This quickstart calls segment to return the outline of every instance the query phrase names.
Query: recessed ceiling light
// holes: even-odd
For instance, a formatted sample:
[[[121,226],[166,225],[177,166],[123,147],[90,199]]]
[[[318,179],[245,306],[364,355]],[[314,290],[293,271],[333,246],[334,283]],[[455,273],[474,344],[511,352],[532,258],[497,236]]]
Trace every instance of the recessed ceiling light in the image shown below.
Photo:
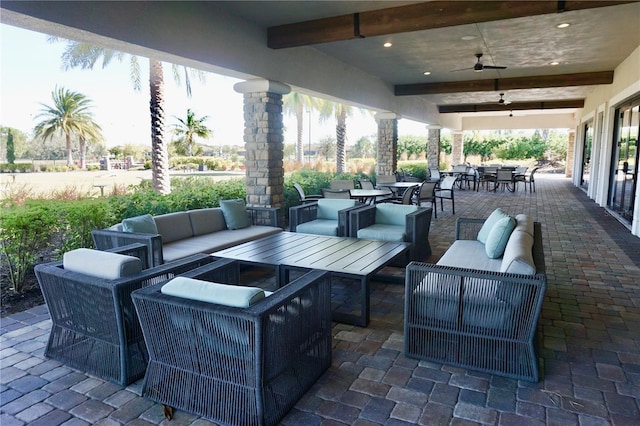
[[[392,46],[392,43],[388,42],[384,43],[383,46],[387,48]]]
[[[468,41],[476,39],[477,37],[473,35],[466,35],[460,38],[463,40]]]
[[[561,29],[569,27],[571,25],[568,23],[561,23],[557,25],[558,26],[556,27]]]
[[[555,65],[559,65],[559,62],[558,61],[554,61],[550,63],[550,65],[555,66]]]
[[[431,74],[431,72],[430,71],[426,71],[422,74],[426,76],[427,76]]]

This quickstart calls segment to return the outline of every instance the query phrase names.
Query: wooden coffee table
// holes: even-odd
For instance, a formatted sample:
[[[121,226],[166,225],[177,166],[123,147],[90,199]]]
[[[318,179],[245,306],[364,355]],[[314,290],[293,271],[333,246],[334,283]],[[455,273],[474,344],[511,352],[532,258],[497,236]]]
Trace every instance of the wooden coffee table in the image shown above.
[[[289,271],[296,270],[318,269],[332,272],[333,276],[346,278],[360,282],[360,303],[361,307],[359,315],[334,311],[332,316],[335,321],[344,322],[360,326],[367,326],[369,321],[369,286],[371,277],[399,256],[406,256],[410,243],[390,242],[341,237],[335,237],[289,232],[283,232],[213,253],[214,257],[233,259],[241,262],[266,266],[273,266],[276,270],[279,286],[289,283]]]

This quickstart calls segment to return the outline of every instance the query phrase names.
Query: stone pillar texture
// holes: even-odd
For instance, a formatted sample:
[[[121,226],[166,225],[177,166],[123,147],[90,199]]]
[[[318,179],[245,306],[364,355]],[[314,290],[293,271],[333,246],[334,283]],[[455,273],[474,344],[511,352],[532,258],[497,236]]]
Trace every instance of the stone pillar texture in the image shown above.
[[[451,166],[462,164],[464,159],[463,144],[463,132],[453,132],[452,137],[452,162]]]
[[[398,134],[397,127],[398,119],[378,119],[377,159],[376,160],[376,175],[385,175],[394,174],[397,169],[397,150]]]
[[[439,169],[440,149],[441,149],[440,140],[440,129],[428,129],[427,159],[427,167]]]
[[[284,189],[283,146],[284,137],[283,131],[282,95],[268,92],[244,93],[244,118],[245,124],[244,137],[246,153],[246,181],[247,202],[248,206],[273,207],[283,209],[285,204]]]
[[[566,165],[565,171],[566,177],[571,178],[573,177],[574,158],[575,150],[575,143],[576,131],[569,131],[567,148]]]

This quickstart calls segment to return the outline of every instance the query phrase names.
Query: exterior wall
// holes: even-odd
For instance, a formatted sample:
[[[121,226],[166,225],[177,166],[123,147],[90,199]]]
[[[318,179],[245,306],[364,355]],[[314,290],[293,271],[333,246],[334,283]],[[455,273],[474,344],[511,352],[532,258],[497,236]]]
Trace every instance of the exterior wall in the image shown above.
[[[613,146],[613,138],[615,118],[614,116],[616,107],[624,101],[640,94],[640,46],[638,46],[632,54],[621,64],[615,69],[613,84],[597,86],[585,100],[585,106],[580,112],[577,140],[581,140],[581,125],[591,118],[595,118],[594,141],[592,150],[592,158],[595,157],[595,163],[592,163],[590,185],[588,195],[602,206],[607,206],[610,183],[610,168]],[[634,198],[634,216],[631,226],[631,232],[640,237],[640,184]],[[577,163],[581,160],[581,150],[576,149],[574,153],[574,172]],[[575,175],[573,184],[576,184]]]

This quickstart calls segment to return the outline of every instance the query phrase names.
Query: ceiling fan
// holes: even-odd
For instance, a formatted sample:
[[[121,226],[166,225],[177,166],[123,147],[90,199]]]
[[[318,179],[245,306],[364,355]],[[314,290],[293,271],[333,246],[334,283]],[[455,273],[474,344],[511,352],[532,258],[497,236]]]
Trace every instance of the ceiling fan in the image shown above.
[[[505,69],[508,67],[504,66],[484,65],[481,61],[481,59],[483,55],[483,53],[476,53],[475,55],[477,59],[477,60],[476,64],[472,67],[454,70],[451,71],[451,72],[467,70],[471,70],[471,69],[475,72],[481,72],[485,69]]]
[[[504,97],[504,93],[500,93],[500,98],[498,102],[501,105],[508,105],[512,103],[512,102],[503,98]]]

